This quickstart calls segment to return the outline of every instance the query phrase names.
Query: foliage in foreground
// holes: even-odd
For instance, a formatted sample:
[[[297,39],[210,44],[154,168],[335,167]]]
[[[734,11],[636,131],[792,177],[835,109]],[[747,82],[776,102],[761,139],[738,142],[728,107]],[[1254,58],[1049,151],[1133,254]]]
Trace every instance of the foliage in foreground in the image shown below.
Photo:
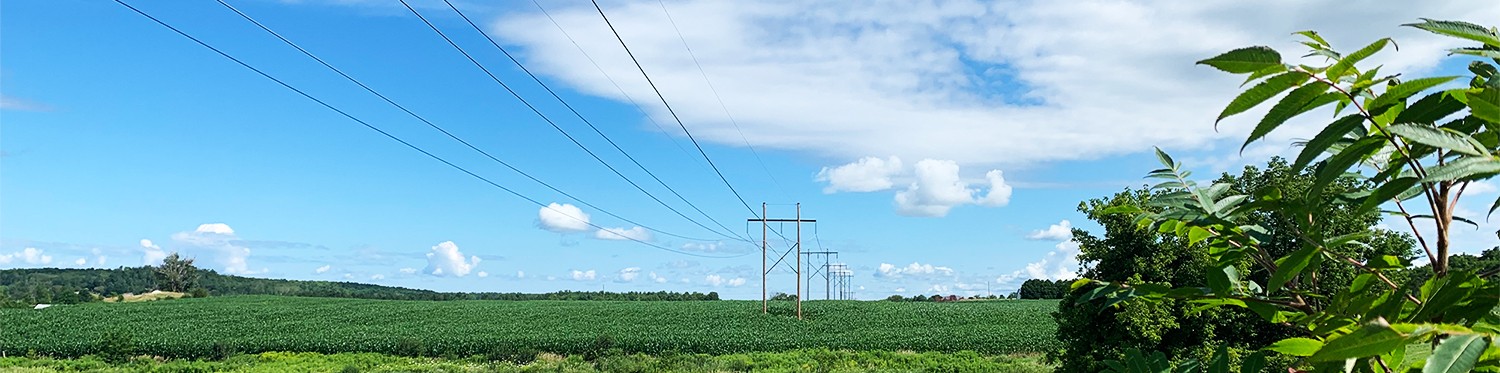
[[[143,354],[173,358],[201,358],[270,351],[323,352],[374,352],[410,356],[510,354],[539,351],[584,356],[615,348],[628,353],[702,353],[717,354],[821,348],[858,350],[927,351],[952,352],[970,350],[985,354],[1040,353],[1055,348],[1054,324],[1047,315],[1056,308],[1056,301],[956,302],[937,303],[834,301],[804,302],[805,322],[791,317],[791,302],[772,303],[771,315],[762,314],[759,301],[674,302],[478,301],[424,302],[264,296],[235,296],[117,304],[90,303],[37,310],[0,309],[0,351],[6,354],[69,357],[112,353],[105,346],[121,346],[126,355]]]
[[[1237,354],[1247,354],[1284,338],[1297,335],[1295,328],[1263,320],[1247,310],[1234,308],[1196,309],[1199,305],[1177,300],[1158,302],[1131,302],[1104,309],[1079,297],[1090,288],[1084,287],[1062,301],[1055,316],[1059,324],[1058,337],[1064,348],[1052,354],[1061,372],[1096,372],[1107,368],[1103,361],[1122,359],[1130,349],[1162,352],[1168,360],[1207,359],[1221,347]],[[1192,244],[1170,232],[1139,229],[1129,216],[1104,212],[1118,206],[1143,206],[1164,193],[1129,189],[1108,197],[1081,202],[1078,210],[1103,228],[1102,237],[1083,229],[1074,229],[1074,240],[1079,243],[1081,272],[1085,278],[1107,281],[1141,282],[1180,287],[1205,287],[1208,283],[1203,271],[1213,267],[1206,244]],[[1405,235],[1377,227],[1381,217],[1374,211],[1358,212],[1358,205],[1334,201],[1317,205],[1318,215],[1328,217],[1325,225],[1335,234],[1366,234],[1368,245],[1335,247],[1339,254],[1365,260],[1389,255],[1408,261],[1414,256],[1412,240]],[[1275,157],[1264,167],[1247,166],[1239,175],[1225,173],[1216,182],[1228,184],[1233,192],[1248,193],[1272,186],[1291,194],[1302,194],[1316,181],[1312,171],[1295,172],[1287,160]],[[1266,227],[1270,233],[1260,243],[1272,255],[1296,252],[1301,242],[1293,229],[1295,217],[1273,211],[1246,217],[1248,221]],[[1315,287],[1308,291],[1328,298],[1351,283],[1358,274],[1352,267],[1331,267],[1320,273]],[[1370,189],[1352,178],[1342,178],[1329,184],[1323,195],[1366,192]],[[1250,281],[1265,282],[1271,273],[1253,271],[1244,275]],[[1278,367],[1290,362],[1275,362]]]
[[[81,372],[193,371],[246,372],[322,371],[331,372],[702,372],[725,371],[798,372],[934,371],[951,372],[1049,372],[1050,368],[1033,356],[983,356],[973,353],[925,353],[812,349],[783,352],[720,355],[684,354],[652,355],[615,353],[587,360],[580,356],[534,355],[524,363],[498,361],[482,356],[459,359],[418,358],[366,353],[331,354],[271,352],[254,355],[238,355],[220,361],[160,360],[147,357],[138,357],[127,362],[111,363],[92,356],[75,359],[26,358],[0,358],[0,370],[30,372],[76,371]]]
[[[1468,67],[1474,75],[1406,79],[1358,67],[1360,62],[1395,42],[1384,38],[1349,54],[1338,53],[1316,32],[1301,32],[1312,55],[1328,58],[1328,66],[1286,65],[1277,51],[1266,47],[1242,48],[1199,62],[1229,73],[1250,75],[1246,82],[1259,82],[1229,103],[1219,119],[1242,113],[1286,91],[1252,130],[1247,146],[1295,117],[1332,104],[1338,117],[1307,143],[1292,167],[1314,166],[1315,183],[1302,195],[1271,187],[1248,194],[1235,193],[1224,182],[1201,187],[1167,154],[1157,151],[1164,167],[1149,174],[1165,181],[1152,188],[1163,194],[1145,206],[1123,206],[1111,212],[1137,215],[1138,225],[1207,245],[1210,261],[1207,287],[1179,287],[1128,281],[1101,283],[1086,295],[1108,307],[1127,302],[1186,301],[1204,309],[1228,306],[1248,309],[1269,322],[1294,326],[1299,335],[1277,341],[1265,350],[1296,358],[1299,367],[1316,371],[1405,372],[1500,372],[1500,315],[1493,311],[1500,302],[1500,282],[1491,281],[1497,270],[1457,271],[1450,269],[1451,231],[1477,217],[1454,216],[1466,187],[1500,174],[1500,105],[1500,31],[1462,22],[1425,20],[1408,26],[1480,44],[1475,47],[1453,49],[1449,53],[1476,57]],[[1322,192],[1329,183],[1352,173],[1374,187],[1371,191],[1335,197],[1369,211],[1392,205],[1388,213],[1406,220],[1430,264],[1431,276],[1415,291],[1395,282],[1388,274],[1411,266],[1398,256],[1358,259],[1334,249],[1349,245],[1367,245],[1368,235],[1334,233],[1316,207],[1329,201]],[[1247,218],[1268,211],[1297,217],[1290,228],[1299,239],[1296,251],[1272,255],[1266,246],[1269,230]],[[1266,358],[1261,352],[1238,358],[1222,351],[1202,366],[1213,372],[1260,372]],[[1338,266],[1352,266],[1360,273],[1349,286],[1328,297],[1313,291],[1320,273]],[[1174,368],[1150,363],[1157,355],[1137,352],[1123,361],[1109,363],[1115,372],[1159,372]],[[1177,366],[1176,371],[1199,371],[1195,360]],[[1245,275],[1258,272],[1270,274],[1263,283]],[[1076,286],[1090,286],[1090,280],[1079,280]]]

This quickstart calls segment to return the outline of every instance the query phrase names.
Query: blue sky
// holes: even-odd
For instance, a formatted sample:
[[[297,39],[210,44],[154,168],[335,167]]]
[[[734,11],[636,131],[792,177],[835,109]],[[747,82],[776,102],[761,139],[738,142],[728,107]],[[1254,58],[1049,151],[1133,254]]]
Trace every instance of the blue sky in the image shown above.
[[[730,298],[758,297],[758,247],[721,237],[667,210],[596,162],[472,65],[398,3],[381,1],[240,1],[229,3],[394,100],[507,163],[603,209],[666,233],[714,239],[696,242],[641,228],[545,188],[447,138],[312,61],[216,3],[134,2],[130,4],[385,131],[555,209],[537,206],[415,152],[274,83],[112,2],[6,2],[0,12],[0,267],[135,267],[174,250],[211,269],[260,277],[353,281],[443,290],[481,291],[628,290],[716,291]],[[1315,132],[1315,119],[1237,153],[1250,119],[1227,121],[1221,132],[1211,130],[1213,115],[1235,94],[1237,79],[1190,63],[1234,47],[1265,43],[1295,54],[1290,32],[1315,28],[1344,50],[1385,35],[1395,37],[1402,48],[1372,61],[1413,74],[1458,71],[1459,62],[1431,63],[1450,42],[1396,26],[1416,18],[1500,19],[1500,7],[1479,1],[1417,9],[1371,7],[1366,21],[1310,16],[1318,2],[1260,5],[1127,2],[952,2],[871,5],[604,0],[604,8],[673,108],[736,190],[756,209],[769,201],[772,218],[791,218],[795,201],[818,225],[803,227],[808,249],[836,250],[853,271],[857,295],[1008,292],[1027,277],[1066,278],[1078,269],[1062,226],[1094,227],[1073,210],[1079,202],[1133,186],[1156,164],[1150,146],[1161,145],[1207,176],[1291,150],[1290,142]],[[636,183],[701,224],[760,235],[745,219],[753,216],[708,167],[587,2],[543,1],[551,20],[529,2],[455,3],[593,124],[714,221],[703,218],[596,135],[442,3],[414,0],[416,8],[548,117]],[[600,239],[599,227],[646,233],[638,241]],[[776,270],[770,291],[794,292],[794,276]],[[1456,238],[1476,248],[1494,246],[1494,236],[1475,233]]]

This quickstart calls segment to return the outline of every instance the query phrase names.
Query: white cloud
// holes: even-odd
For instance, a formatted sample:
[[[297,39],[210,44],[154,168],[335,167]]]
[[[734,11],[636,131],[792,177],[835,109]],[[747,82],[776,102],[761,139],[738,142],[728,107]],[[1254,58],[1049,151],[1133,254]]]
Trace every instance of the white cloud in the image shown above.
[[[590,216],[574,205],[553,203],[538,210],[538,226],[543,229],[561,233],[574,233],[587,231],[591,229]]]
[[[574,270],[570,272],[572,279],[576,281],[590,281],[595,279],[597,274],[595,270],[588,270],[584,271]]]
[[[370,276],[370,280],[382,280],[386,277],[382,274],[375,274]]]
[[[206,224],[201,224],[198,228],[194,229],[196,233],[216,234],[225,235],[232,235],[235,233],[233,229],[226,224],[222,223],[210,223]]]
[[[161,247],[155,244],[150,239],[142,239],[139,243],[142,248],[143,254],[142,264],[149,266],[159,265],[168,255]]]
[[[408,267],[406,268],[402,268],[398,270],[400,273],[405,274],[415,274],[417,271],[417,269]]]
[[[903,169],[901,160],[897,157],[892,156],[885,160],[875,157],[865,157],[855,162],[832,168],[824,167],[816,176],[816,181],[827,182],[828,186],[823,189],[824,193],[847,192],[869,192],[890,189],[893,185],[892,177],[901,173]]]
[[[648,241],[652,240],[653,236],[651,232],[641,227],[634,227],[629,229],[623,228],[607,228],[601,229],[595,232],[595,238],[606,240],[627,240]]]
[[[462,277],[471,272],[482,261],[476,256],[471,256],[466,260],[464,255],[453,241],[445,241],[431,248],[431,251],[427,253],[428,266],[424,269],[425,273],[440,276],[448,275]]]
[[[1078,256],[1080,252],[1078,243],[1070,239],[1054,245],[1054,250],[1049,252],[1040,260],[1027,264],[1023,269],[995,278],[996,282],[1006,287],[1018,286],[1020,281],[1028,279],[1064,280],[1077,278],[1079,265]]]
[[[641,269],[640,267],[629,267],[620,270],[618,274],[619,281],[624,282],[630,282],[635,280],[639,276]]]
[[[341,276],[346,280],[355,278],[353,277],[355,276],[351,273],[345,273]]]
[[[107,260],[107,256],[103,255],[102,250],[98,249],[99,248],[95,248],[90,251],[94,256],[94,262],[95,266],[99,267],[103,267]]]
[[[786,2],[780,3],[703,1],[675,2],[672,11],[689,44],[750,142],[757,146],[800,151],[847,160],[871,154],[888,154],[910,159],[932,157],[972,164],[1025,164],[1148,151],[1153,144],[1171,148],[1205,148],[1216,139],[1243,138],[1245,124],[1217,133],[1207,126],[1239,89],[1237,79],[1191,62],[1242,46],[1269,43],[1293,59],[1303,51],[1290,32],[1315,28],[1346,53],[1386,34],[1396,38],[1402,49],[1376,55],[1369,62],[1393,73],[1431,67],[1430,59],[1443,55],[1442,49],[1465,43],[1397,26],[1420,17],[1475,20],[1500,19],[1500,4],[1485,0],[1422,3],[1419,10],[1400,2],[1366,4],[1356,17],[1318,17],[1319,11],[1340,7],[1339,0],[1248,2],[1204,2],[1083,0],[1062,2]],[[611,20],[636,51],[641,62],[698,138],[727,145],[743,142],[681,45],[657,3],[606,3]],[[533,11],[508,13],[490,25],[504,41],[520,46],[532,68],[594,95],[622,101],[626,100],[540,13]],[[630,95],[640,100],[654,95],[590,6],[556,6],[550,12]],[[664,110],[649,105],[652,115],[665,116]]]
[[[897,288],[896,288],[892,291],[899,293],[905,293],[907,290],[903,287],[899,287]]]
[[[931,264],[922,264],[918,262],[914,262],[904,267],[882,262],[878,267],[874,277],[885,278],[901,278],[906,277],[929,278],[941,276],[952,276],[954,272],[953,268],[941,266],[935,266]]]
[[[516,273],[516,277],[519,278],[524,278],[526,277],[526,273],[523,271],[519,271],[519,269]]]
[[[87,258],[82,257],[78,257],[74,262],[75,265],[80,266],[86,265],[88,261]]]
[[[721,286],[725,281],[723,277],[719,275],[715,274],[711,274],[706,276],[705,277],[705,282],[712,286]]]
[[[727,281],[727,285],[731,287],[736,287],[744,285],[746,283],[746,279],[742,277],[738,277]]]
[[[977,199],[974,196],[981,191],[972,187],[959,176],[960,168],[956,162],[949,160],[924,159],[915,165],[915,180],[904,190],[896,194],[894,198],[898,214],[909,216],[932,217],[946,216],[953,207],[966,204],[979,204],[987,206],[1002,206],[1008,203],[1012,188],[1005,184],[1002,173],[997,170],[988,173],[989,190],[984,197]]]
[[[1062,219],[1059,223],[1051,225],[1046,229],[1034,231],[1026,236],[1029,240],[1052,240],[1057,241],[1070,240],[1072,237],[1072,227],[1070,221]]]
[[[200,225],[193,232],[178,232],[171,236],[173,242],[180,248],[183,255],[192,257],[198,254],[207,254],[226,274],[245,275],[265,272],[264,268],[258,271],[250,269],[248,261],[251,254],[251,249],[241,244],[233,229],[225,223],[209,223]],[[142,240],[143,245],[150,242]]]
[[[1496,187],[1493,182],[1481,180],[1472,182],[1465,188],[1465,195],[1480,195],[1493,193],[1500,189]]]
[[[489,275],[489,273],[484,271],[481,271],[477,273],[477,276],[481,278],[487,278]]]
[[[657,283],[665,283],[668,281],[666,277],[662,276],[660,276],[655,272],[650,272],[648,277],[654,282]]]
[[[315,273],[320,274],[328,272],[331,268],[331,265],[325,265],[315,269]]]
[[[926,291],[930,292],[941,293],[947,292],[951,289],[947,286],[939,284],[934,284]]]

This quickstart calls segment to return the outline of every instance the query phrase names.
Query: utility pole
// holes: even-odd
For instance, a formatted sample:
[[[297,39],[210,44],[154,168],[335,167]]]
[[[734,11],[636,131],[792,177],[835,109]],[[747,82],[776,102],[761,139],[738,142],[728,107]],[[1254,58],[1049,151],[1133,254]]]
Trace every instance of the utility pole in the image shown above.
[[[763,313],[768,313],[768,284],[767,277],[771,269],[767,264],[768,256],[768,222],[794,222],[796,226],[796,242],[793,247],[797,252],[797,263],[795,269],[797,280],[797,287],[796,312],[798,319],[802,319],[802,309],[801,304],[803,297],[802,286],[803,274],[802,269],[801,222],[817,223],[815,219],[802,219],[800,213],[800,203],[796,203],[796,214],[794,219],[772,219],[767,217],[767,204],[763,202],[763,212],[760,218],[746,219],[750,222],[761,222],[763,230],[762,247],[762,257],[763,261],[762,280]],[[782,254],[782,258],[791,253],[789,249],[787,253]],[[779,259],[777,265],[781,264]]]
[[[833,289],[832,281],[834,276],[831,265],[832,257],[837,257],[838,251],[805,251],[801,253],[807,256],[808,263],[815,263],[815,255],[821,255],[824,259],[824,263],[806,277],[808,284],[805,286],[808,293],[811,294],[812,281],[821,274],[825,281],[825,299],[832,299]]]

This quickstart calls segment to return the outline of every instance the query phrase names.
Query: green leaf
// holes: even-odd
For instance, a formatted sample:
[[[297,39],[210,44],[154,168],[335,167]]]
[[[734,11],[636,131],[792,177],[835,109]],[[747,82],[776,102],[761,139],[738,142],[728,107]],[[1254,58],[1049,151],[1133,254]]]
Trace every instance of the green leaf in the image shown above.
[[[1424,22],[1420,23],[1404,24],[1403,26],[1413,27],[1438,34],[1471,40],[1480,42],[1490,46],[1500,48],[1500,35],[1497,35],[1494,31],[1475,24],[1459,21],[1452,21],[1434,20],[1425,18],[1421,18]]]
[[[1488,346],[1489,342],[1483,335],[1475,334],[1462,334],[1458,335],[1452,335],[1440,342],[1428,359],[1422,370],[1427,373],[1458,372],[1469,372],[1474,368],[1475,364]]]
[[[1251,143],[1263,137],[1293,117],[1314,107],[1310,104],[1330,87],[1324,84],[1308,84],[1291,91],[1269,110],[1256,127],[1242,146],[1241,151]]]
[[[1388,326],[1377,323],[1370,323],[1350,333],[1330,340],[1320,349],[1309,357],[1309,361],[1317,362],[1322,361],[1336,361],[1374,356],[1383,354],[1395,348],[1404,346],[1406,338]]]
[[[1500,89],[1489,88],[1476,93],[1466,93],[1463,97],[1470,108],[1472,116],[1494,123],[1500,123]]]
[[[1307,201],[1321,200],[1323,189],[1367,156],[1373,154],[1384,146],[1384,139],[1377,137],[1368,137],[1354,143],[1330,157],[1317,169],[1314,183],[1307,193]]]
[[[1268,293],[1277,291],[1287,282],[1302,271],[1311,261],[1313,256],[1317,255],[1320,251],[1319,247],[1311,245],[1307,246],[1287,256],[1281,258],[1276,261],[1277,269],[1269,281],[1267,291]]]
[[[1280,353],[1284,355],[1304,357],[1311,356],[1323,347],[1324,343],[1320,341],[1312,339],[1299,337],[1294,337],[1278,341],[1263,349],[1266,350]]]
[[[1418,177],[1400,177],[1383,184],[1367,196],[1357,211],[1359,213],[1370,211],[1384,203],[1392,200],[1408,191],[1417,185]]]
[[[1233,295],[1240,286],[1239,274],[1237,268],[1232,265],[1227,265],[1216,268],[1210,268],[1208,271],[1208,279],[1209,287],[1214,290],[1215,295]]]
[[[1236,49],[1205,60],[1198,61],[1197,64],[1207,65],[1229,73],[1238,74],[1252,73],[1273,66],[1282,64],[1280,54],[1273,49],[1263,46],[1251,47]]]
[[[1256,351],[1242,360],[1241,365],[1240,373],[1259,373],[1263,371],[1266,364],[1266,358],[1264,352]]]
[[[1395,118],[1394,123],[1433,123],[1464,108],[1465,104],[1455,98],[1451,92],[1443,91],[1428,95],[1411,104]]]
[[[1405,268],[1410,264],[1401,258],[1393,255],[1384,255],[1370,260],[1365,266],[1376,269],[1396,269]]]
[[[1253,82],[1261,78],[1275,74],[1281,73],[1287,71],[1289,67],[1286,65],[1279,64],[1263,69],[1262,69],[1250,74],[1240,86],[1242,87],[1246,84]]]
[[[1174,169],[1176,164],[1170,156],[1159,147],[1154,147],[1156,154],[1158,157],[1160,162],[1165,165],[1169,169]]]
[[[1305,73],[1294,71],[1277,75],[1243,92],[1231,101],[1223,110],[1216,120],[1216,124],[1223,119],[1250,109],[1256,106],[1280,93],[1305,82],[1311,77]]]
[[[1488,151],[1482,148],[1478,141],[1469,136],[1452,130],[1442,129],[1424,124],[1397,124],[1387,128],[1387,130],[1411,142],[1471,155],[1482,156],[1489,155]]]
[[[1493,157],[1464,157],[1454,161],[1428,169],[1426,177],[1421,182],[1432,182],[1454,180],[1472,180],[1500,174],[1500,161]]]
[[[1319,45],[1323,47],[1330,47],[1331,45],[1315,31],[1311,30],[1306,30],[1293,33],[1295,35],[1301,35],[1315,42]]]
[[[1120,205],[1107,208],[1102,211],[1102,214],[1106,215],[1119,214],[1135,214],[1145,212],[1144,210],[1137,206],[1133,205]]]
[[[1330,67],[1325,71],[1328,79],[1336,81],[1346,73],[1353,68],[1354,64],[1368,57],[1381,50],[1386,45],[1394,42],[1389,38],[1383,38],[1372,43],[1346,56]]]
[[[1363,129],[1363,123],[1364,117],[1358,114],[1352,114],[1340,118],[1331,123],[1305,144],[1302,151],[1297,158],[1293,166],[1293,171],[1300,171],[1313,161],[1316,157],[1326,151],[1334,144],[1351,132]]]
[[[1444,77],[1438,77],[1420,78],[1402,82],[1388,89],[1366,105],[1366,110],[1373,115],[1379,115],[1384,113],[1386,109],[1396,105],[1405,99],[1411,96],[1433,87],[1449,82],[1457,78],[1457,76],[1448,76]]]
[[[1210,236],[1210,232],[1202,227],[1193,226],[1188,231],[1189,244],[1196,244],[1202,241]]]
[[[1479,48],[1456,48],[1449,50],[1450,54],[1472,55],[1475,56],[1492,58],[1496,59],[1500,59],[1500,50]]]

